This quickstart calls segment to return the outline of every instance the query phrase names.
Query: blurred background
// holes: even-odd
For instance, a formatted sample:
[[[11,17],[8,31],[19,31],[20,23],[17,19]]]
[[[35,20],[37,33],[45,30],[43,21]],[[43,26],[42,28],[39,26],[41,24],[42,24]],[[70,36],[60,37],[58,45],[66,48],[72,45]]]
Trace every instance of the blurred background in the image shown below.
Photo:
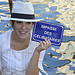
[[[62,41],[61,46],[56,46],[52,45],[49,49],[48,48],[45,54],[45,56],[42,64],[44,69],[44,72],[43,70],[42,75],[75,75],[75,0],[21,0],[21,1],[26,2],[30,1],[34,5],[35,13],[36,18],[44,18],[46,22],[48,22],[55,23],[60,25],[64,25],[64,27],[65,27]],[[0,0],[0,16],[4,16],[8,17],[10,16],[10,12],[8,0]],[[8,31],[12,30],[12,28],[9,22],[10,21],[7,21],[1,20],[1,17],[0,20],[0,35]],[[12,0],[14,4],[15,1],[19,1],[20,0]]]

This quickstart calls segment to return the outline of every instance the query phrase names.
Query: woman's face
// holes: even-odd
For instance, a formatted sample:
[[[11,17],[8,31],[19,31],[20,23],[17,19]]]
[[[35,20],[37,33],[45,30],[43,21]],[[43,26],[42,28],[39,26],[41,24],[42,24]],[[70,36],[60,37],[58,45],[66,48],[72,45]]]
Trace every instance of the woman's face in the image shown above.
[[[31,22],[26,22],[18,21],[14,21],[14,26],[13,24],[14,31],[17,37],[22,40],[26,39],[28,35],[29,35],[31,30],[33,26],[33,23]]]

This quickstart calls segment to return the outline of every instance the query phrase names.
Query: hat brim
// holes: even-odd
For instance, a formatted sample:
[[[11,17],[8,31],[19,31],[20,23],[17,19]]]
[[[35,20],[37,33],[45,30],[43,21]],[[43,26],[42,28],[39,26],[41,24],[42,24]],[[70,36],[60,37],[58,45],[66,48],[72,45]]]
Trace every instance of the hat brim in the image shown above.
[[[13,18],[9,18],[1,16],[1,19],[4,20],[14,20],[27,22],[36,22],[44,20],[45,19],[23,19]]]

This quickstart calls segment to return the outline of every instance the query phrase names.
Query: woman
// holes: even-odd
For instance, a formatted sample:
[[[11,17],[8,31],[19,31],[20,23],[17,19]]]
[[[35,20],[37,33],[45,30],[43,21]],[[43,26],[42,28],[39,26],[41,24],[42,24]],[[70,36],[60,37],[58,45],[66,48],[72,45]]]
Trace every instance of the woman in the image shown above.
[[[7,32],[1,35],[0,36],[0,42],[1,40],[0,44],[1,58],[2,72],[1,70],[2,74],[3,75],[40,75],[42,74],[38,71],[41,69],[43,69],[42,65],[42,61],[44,56],[45,50],[49,48],[51,46],[51,42],[50,41],[45,39],[45,41],[39,42],[40,43],[32,41],[31,39],[32,33],[32,29],[34,25],[34,22],[37,22],[43,20],[41,19],[35,19],[34,13],[34,9],[32,4],[31,2],[25,3],[24,3],[20,1],[16,1],[13,6],[11,16],[11,18],[1,17],[2,19],[6,20],[10,20],[10,24],[12,25],[13,31]]]

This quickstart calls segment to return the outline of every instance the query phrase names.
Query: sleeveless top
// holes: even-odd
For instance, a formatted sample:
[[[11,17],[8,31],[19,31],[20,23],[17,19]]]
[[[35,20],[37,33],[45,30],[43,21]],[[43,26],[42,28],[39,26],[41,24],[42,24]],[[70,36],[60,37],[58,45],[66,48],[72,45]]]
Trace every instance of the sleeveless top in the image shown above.
[[[12,31],[11,31],[4,33],[0,35],[0,61],[1,59],[0,64],[0,71],[2,71],[2,75],[25,75],[25,74],[28,64],[29,63],[31,58],[33,54],[35,49],[39,44],[38,42],[32,41],[30,38],[30,42],[28,48],[27,48],[23,50],[17,51],[13,49],[10,48],[10,43],[11,35]],[[46,50],[42,51],[41,51],[38,64],[39,69],[43,70],[42,62],[44,57],[45,51]],[[39,75],[43,75],[40,73],[39,71]]]

